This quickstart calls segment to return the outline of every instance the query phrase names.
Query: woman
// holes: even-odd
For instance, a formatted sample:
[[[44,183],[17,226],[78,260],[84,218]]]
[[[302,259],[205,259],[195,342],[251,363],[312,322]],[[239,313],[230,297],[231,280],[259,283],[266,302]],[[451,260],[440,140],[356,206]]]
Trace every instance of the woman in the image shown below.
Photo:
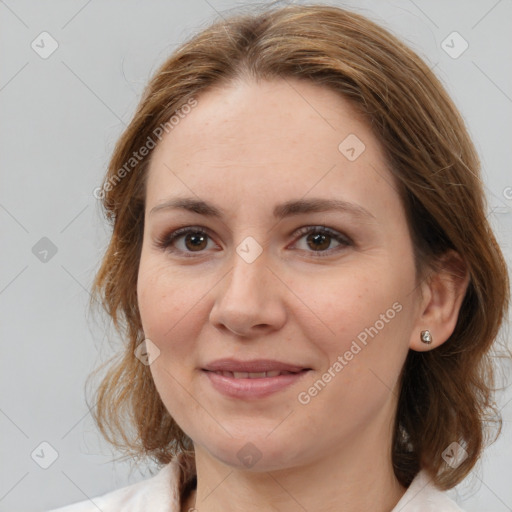
[[[462,119],[440,83],[421,59],[384,29],[357,14],[326,6],[290,6],[222,21],[202,31],[173,54],[150,81],[135,116],[116,147],[100,196],[114,232],[95,282],[95,291],[127,342],[124,354],[109,370],[100,387],[95,417],[105,437],[131,457],[148,456],[164,466],[155,477],[97,498],[59,509],[63,512],[126,510],[244,510],[373,511],[460,510],[444,493],[464,479],[479,459],[488,433],[483,422],[500,421],[492,399],[493,370],[489,356],[509,303],[507,267],[487,221],[478,158]]]

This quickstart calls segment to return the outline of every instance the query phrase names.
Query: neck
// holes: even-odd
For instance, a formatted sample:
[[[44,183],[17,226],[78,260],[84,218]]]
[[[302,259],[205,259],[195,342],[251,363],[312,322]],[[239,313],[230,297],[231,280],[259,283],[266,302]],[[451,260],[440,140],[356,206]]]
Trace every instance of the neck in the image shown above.
[[[356,512],[367,509],[376,512],[391,512],[406,490],[395,477],[390,458],[390,447],[378,443],[382,441],[381,436],[374,436],[375,442],[368,442],[370,438],[366,432],[364,444],[353,439],[338,450],[330,450],[328,454],[318,454],[317,458],[303,465],[279,470],[257,472],[231,467],[221,462],[199,447],[196,447],[197,490],[192,493],[182,509],[186,511],[194,508],[203,512],[215,512],[277,510],[284,512],[302,510],[313,512],[329,512],[333,511]]]

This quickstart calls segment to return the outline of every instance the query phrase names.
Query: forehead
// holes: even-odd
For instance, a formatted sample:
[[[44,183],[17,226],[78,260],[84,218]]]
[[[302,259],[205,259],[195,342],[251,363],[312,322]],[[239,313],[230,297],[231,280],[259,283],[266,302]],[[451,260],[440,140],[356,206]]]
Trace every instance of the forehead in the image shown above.
[[[324,150],[338,152],[338,143],[347,135],[352,133],[366,139],[370,137],[367,126],[350,103],[329,88],[320,86],[308,81],[287,78],[268,81],[237,81],[217,86],[200,95],[197,99],[197,107],[187,114],[167,137],[168,145],[177,146],[184,142],[193,140],[194,144],[190,149],[195,152],[215,149],[221,154],[237,151],[241,145],[253,147],[263,145],[270,148],[276,145],[298,146],[303,151],[309,150],[317,159]],[[318,145],[321,139],[325,142],[316,151],[313,142]],[[231,140],[237,143],[236,147],[228,144]],[[264,158],[266,154],[259,154],[259,159]],[[378,141],[367,141],[371,144]],[[229,145],[223,147],[223,142]]]
[[[162,140],[153,152],[148,178],[147,203],[152,206],[171,192],[192,192],[200,196],[216,194],[224,201],[240,204],[275,202],[304,196],[310,192],[321,193],[326,197],[352,196],[353,200],[369,199],[377,187],[381,189],[381,201],[398,200],[397,194],[382,151],[378,141],[350,103],[330,89],[303,80],[281,79],[271,81],[249,82],[235,82],[209,90],[196,98],[197,104]]]

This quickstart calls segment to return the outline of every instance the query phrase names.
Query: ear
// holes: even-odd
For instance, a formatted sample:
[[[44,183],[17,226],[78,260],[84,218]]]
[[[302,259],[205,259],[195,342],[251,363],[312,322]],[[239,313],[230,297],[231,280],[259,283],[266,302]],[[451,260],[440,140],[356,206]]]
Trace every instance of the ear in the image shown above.
[[[421,296],[418,314],[411,336],[409,348],[416,351],[426,351],[434,349],[444,343],[452,334],[456,326],[461,305],[469,283],[469,273],[463,260],[457,252],[450,250],[439,259],[435,269],[420,285]],[[420,332],[428,329],[432,337],[432,341],[429,345],[421,341]]]

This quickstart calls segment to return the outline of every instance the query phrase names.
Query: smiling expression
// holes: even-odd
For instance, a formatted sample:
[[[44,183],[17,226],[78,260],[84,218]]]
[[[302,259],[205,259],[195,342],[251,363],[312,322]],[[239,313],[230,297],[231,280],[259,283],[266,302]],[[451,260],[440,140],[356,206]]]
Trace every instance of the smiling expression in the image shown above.
[[[239,82],[210,90],[197,97],[198,105],[158,145],[152,155],[147,184],[144,235],[137,287],[139,306],[145,336],[161,351],[150,367],[160,397],[173,418],[194,443],[229,465],[241,465],[238,450],[250,441],[259,449],[261,469],[280,468],[306,463],[365,439],[381,446],[389,443],[395,411],[397,380],[406,357],[419,308],[413,249],[405,212],[377,139],[346,101],[328,89],[304,81],[279,81]],[[365,331],[367,344],[353,345]],[[327,371],[331,376],[323,387],[318,384]],[[298,399],[301,393],[310,397],[306,404]],[[317,382],[318,393],[307,392]]]

